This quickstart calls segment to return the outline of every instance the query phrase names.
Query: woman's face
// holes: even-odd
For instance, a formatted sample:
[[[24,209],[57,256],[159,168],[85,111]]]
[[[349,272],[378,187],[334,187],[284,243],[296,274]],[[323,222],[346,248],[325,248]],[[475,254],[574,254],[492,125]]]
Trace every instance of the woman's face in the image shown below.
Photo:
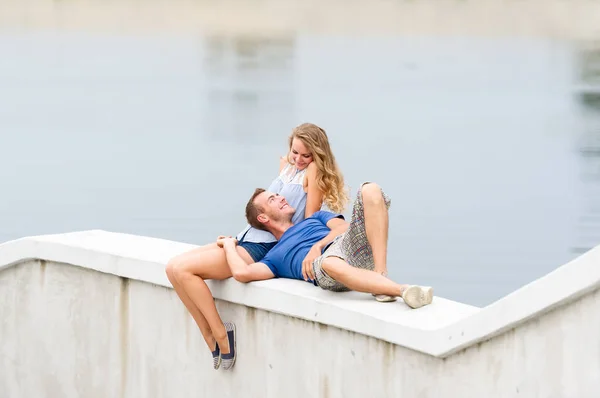
[[[294,138],[292,142],[291,150],[290,154],[291,158],[295,165],[297,169],[302,170],[306,168],[313,160],[312,154],[308,150],[304,144],[300,139]]]

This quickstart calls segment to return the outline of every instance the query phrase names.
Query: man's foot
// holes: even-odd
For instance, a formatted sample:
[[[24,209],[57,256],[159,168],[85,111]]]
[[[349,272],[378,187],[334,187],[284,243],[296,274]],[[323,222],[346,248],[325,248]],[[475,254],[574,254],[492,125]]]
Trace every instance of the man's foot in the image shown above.
[[[214,370],[219,369],[222,360],[221,355],[220,349],[218,344],[216,342],[216,346],[214,351],[212,351],[213,363]]]
[[[424,287],[415,285],[411,285],[402,290],[402,297],[405,303],[410,307],[414,309],[422,307],[426,305],[431,304],[433,297],[433,287]]]
[[[397,297],[383,294],[376,294],[372,293],[373,297],[375,297],[376,301],[381,302],[395,302],[397,299]],[[382,272],[381,275],[384,275],[382,276],[387,277],[387,272]]]
[[[229,353],[222,353],[221,356],[222,362],[222,366],[224,370],[228,370],[232,368],[235,362],[236,358],[236,343],[235,328],[235,324],[231,322],[225,322],[224,325],[227,332],[228,341],[229,345]]]
[[[387,295],[383,294],[372,294],[378,302],[393,302],[397,300],[397,297]]]

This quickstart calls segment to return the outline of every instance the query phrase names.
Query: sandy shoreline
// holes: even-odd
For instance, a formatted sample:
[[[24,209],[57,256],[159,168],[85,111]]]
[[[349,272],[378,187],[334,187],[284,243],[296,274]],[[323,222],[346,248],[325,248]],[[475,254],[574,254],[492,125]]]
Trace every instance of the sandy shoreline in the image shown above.
[[[0,30],[82,30],[92,32],[103,31],[139,34],[174,33],[261,34],[287,34],[299,32],[320,34],[401,35],[458,35],[546,37],[560,39],[590,39],[600,37],[600,3],[582,0],[567,2],[556,0],[514,1],[445,1],[433,3],[424,1],[351,1],[343,2],[309,1],[305,2],[268,0],[264,1],[176,1],[170,2],[153,0],[145,2],[127,0],[106,2],[96,1],[63,1],[32,0],[25,2],[13,0],[0,0]]]

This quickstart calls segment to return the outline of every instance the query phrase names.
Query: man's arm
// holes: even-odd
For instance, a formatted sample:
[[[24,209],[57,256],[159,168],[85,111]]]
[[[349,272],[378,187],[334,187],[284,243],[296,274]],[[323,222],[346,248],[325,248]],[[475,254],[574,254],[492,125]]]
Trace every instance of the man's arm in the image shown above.
[[[328,221],[326,225],[330,229],[330,233],[321,240],[314,245],[320,250],[321,250],[330,243],[338,236],[346,232],[349,226],[348,222],[340,218],[335,217]]]
[[[259,263],[246,264],[246,263],[237,252],[236,241],[230,237],[217,241],[217,244],[225,250],[227,261],[233,276],[237,281],[245,283],[255,281],[270,279],[274,278],[275,276],[271,270],[265,264],[258,262]]]
[[[309,279],[314,281],[315,277],[314,272],[312,267],[312,263],[317,257],[321,255],[323,248],[333,241],[338,236],[346,232],[350,224],[343,219],[336,217],[329,220],[326,225],[331,230],[325,237],[313,245],[303,261],[302,266],[302,273],[305,280]]]

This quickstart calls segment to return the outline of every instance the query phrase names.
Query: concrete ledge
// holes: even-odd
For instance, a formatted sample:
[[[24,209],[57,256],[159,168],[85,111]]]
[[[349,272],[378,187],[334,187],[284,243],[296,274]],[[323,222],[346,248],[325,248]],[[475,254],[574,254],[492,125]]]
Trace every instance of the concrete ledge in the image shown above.
[[[305,282],[289,280],[274,280],[242,284],[233,280],[208,282],[215,298],[280,314],[333,326],[372,337],[437,357],[444,357],[514,328],[530,319],[576,299],[600,287],[600,246],[483,309],[436,297],[432,305],[418,310],[410,310],[402,302],[386,305],[377,304],[369,295],[354,292],[346,293],[333,293],[324,291]],[[163,269],[169,258],[196,246],[166,240],[96,230],[64,234],[29,237],[0,244],[0,270],[30,259],[38,259],[73,265],[148,283],[171,287]]]

